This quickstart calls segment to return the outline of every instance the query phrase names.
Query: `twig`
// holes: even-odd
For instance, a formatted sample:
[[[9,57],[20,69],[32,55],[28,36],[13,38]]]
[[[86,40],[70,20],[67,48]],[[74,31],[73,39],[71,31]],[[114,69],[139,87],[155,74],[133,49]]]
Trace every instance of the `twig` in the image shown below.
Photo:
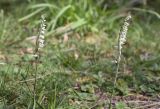
[[[160,102],[156,102],[156,103],[144,105],[145,106],[136,107],[133,109],[147,109],[147,107],[153,106],[157,106],[155,105],[160,106]]]

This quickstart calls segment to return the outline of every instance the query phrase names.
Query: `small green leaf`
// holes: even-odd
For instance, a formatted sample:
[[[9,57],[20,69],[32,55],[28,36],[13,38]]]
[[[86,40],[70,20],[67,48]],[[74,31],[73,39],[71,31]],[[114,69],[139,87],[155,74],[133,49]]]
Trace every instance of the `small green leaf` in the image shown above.
[[[127,107],[125,103],[123,102],[118,102],[116,105],[116,109],[125,109]]]

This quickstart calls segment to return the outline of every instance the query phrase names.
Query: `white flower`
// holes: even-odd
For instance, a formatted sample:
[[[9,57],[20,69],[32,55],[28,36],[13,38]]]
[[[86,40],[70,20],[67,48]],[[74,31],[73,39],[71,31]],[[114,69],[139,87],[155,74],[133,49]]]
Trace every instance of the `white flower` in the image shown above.
[[[35,58],[39,57],[39,50],[44,47],[45,38],[44,40],[45,37],[44,37],[46,29],[46,26],[45,21],[46,21],[44,17],[45,16],[41,16],[41,23],[39,31],[39,34],[36,40],[36,47],[34,55],[34,57],[37,57]]]
[[[38,40],[37,44],[38,43],[37,47],[38,45],[38,50],[39,50],[44,47],[44,38],[46,27],[45,21],[46,21],[44,17],[45,16],[41,16],[41,23],[40,30],[38,38],[37,42]]]
[[[118,53],[119,57],[121,54],[122,49],[121,51],[122,48],[122,45],[125,44],[126,40],[126,36],[128,29],[129,23],[131,22],[129,22],[131,18],[131,16],[129,13],[128,15],[125,19],[120,31],[119,35],[118,44],[118,49],[119,55]],[[118,59],[118,61],[120,61],[120,56]]]

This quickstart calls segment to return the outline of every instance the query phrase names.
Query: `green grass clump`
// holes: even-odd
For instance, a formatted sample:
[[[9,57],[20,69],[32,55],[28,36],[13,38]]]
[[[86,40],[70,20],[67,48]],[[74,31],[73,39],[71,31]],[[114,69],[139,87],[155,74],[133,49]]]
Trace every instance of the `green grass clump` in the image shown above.
[[[159,75],[160,69],[160,60],[159,29],[158,31],[160,25],[159,14],[148,7],[142,9],[138,8],[129,9],[132,13],[133,19],[130,27],[128,31],[128,38],[123,50],[121,59],[120,72],[117,81],[117,85],[115,89],[113,83],[116,67],[113,62],[116,58],[115,54],[116,50],[115,46],[117,42],[117,38],[123,18],[127,13],[117,4],[113,6],[113,7],[106,3],[110,7],[106,8],[103,0],[96,1],[90,0],[68,0],[70,1],[63,0],[59,1],[55,0],[28,0],[28,1],[20,3],[18,7],[14,5],[10,6],[6,9],[1,9],[0,12],[0,79],[0,108],[25,108],[32,109],[34,105],[38,109],[80,109],[101,108],[108,107],[109,103],[109,98],[114,87],[113,102],[115,98],[115,108],[130,107],[135,107],[135,105],[129,105],[117,96],[127,97],[140,95],[153,98],[160,93],[160,88],[159,84],[160,80]],[[34,36],[37,35],[40,22],[39,18],[43,13],[46,17],[47,29],[45,35],[45,47],[40,52],[40,58],[36,63],[33,57],[35,46],[35,41]],[[34,90],[35,80],[35,72],[37,72],[36,79],[36,90]],[[35,64],[37,64],[37,71],[35,68]]]

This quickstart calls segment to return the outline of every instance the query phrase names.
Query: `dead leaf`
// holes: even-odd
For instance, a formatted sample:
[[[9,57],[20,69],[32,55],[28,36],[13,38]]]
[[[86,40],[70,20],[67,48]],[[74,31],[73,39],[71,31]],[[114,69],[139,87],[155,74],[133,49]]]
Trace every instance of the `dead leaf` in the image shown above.
[[[63,40],[64,43],[68,42],[69,38],[67,32],[65,35],[64,33]]]
[[[77,61],[79,57],[79,53],[78,52],[74,52],[75,61],[76,59]]]
[[[36,43],[37,36],[33,36],[26,38],[26,42],[27,41],[33,44],[37,44]]]

